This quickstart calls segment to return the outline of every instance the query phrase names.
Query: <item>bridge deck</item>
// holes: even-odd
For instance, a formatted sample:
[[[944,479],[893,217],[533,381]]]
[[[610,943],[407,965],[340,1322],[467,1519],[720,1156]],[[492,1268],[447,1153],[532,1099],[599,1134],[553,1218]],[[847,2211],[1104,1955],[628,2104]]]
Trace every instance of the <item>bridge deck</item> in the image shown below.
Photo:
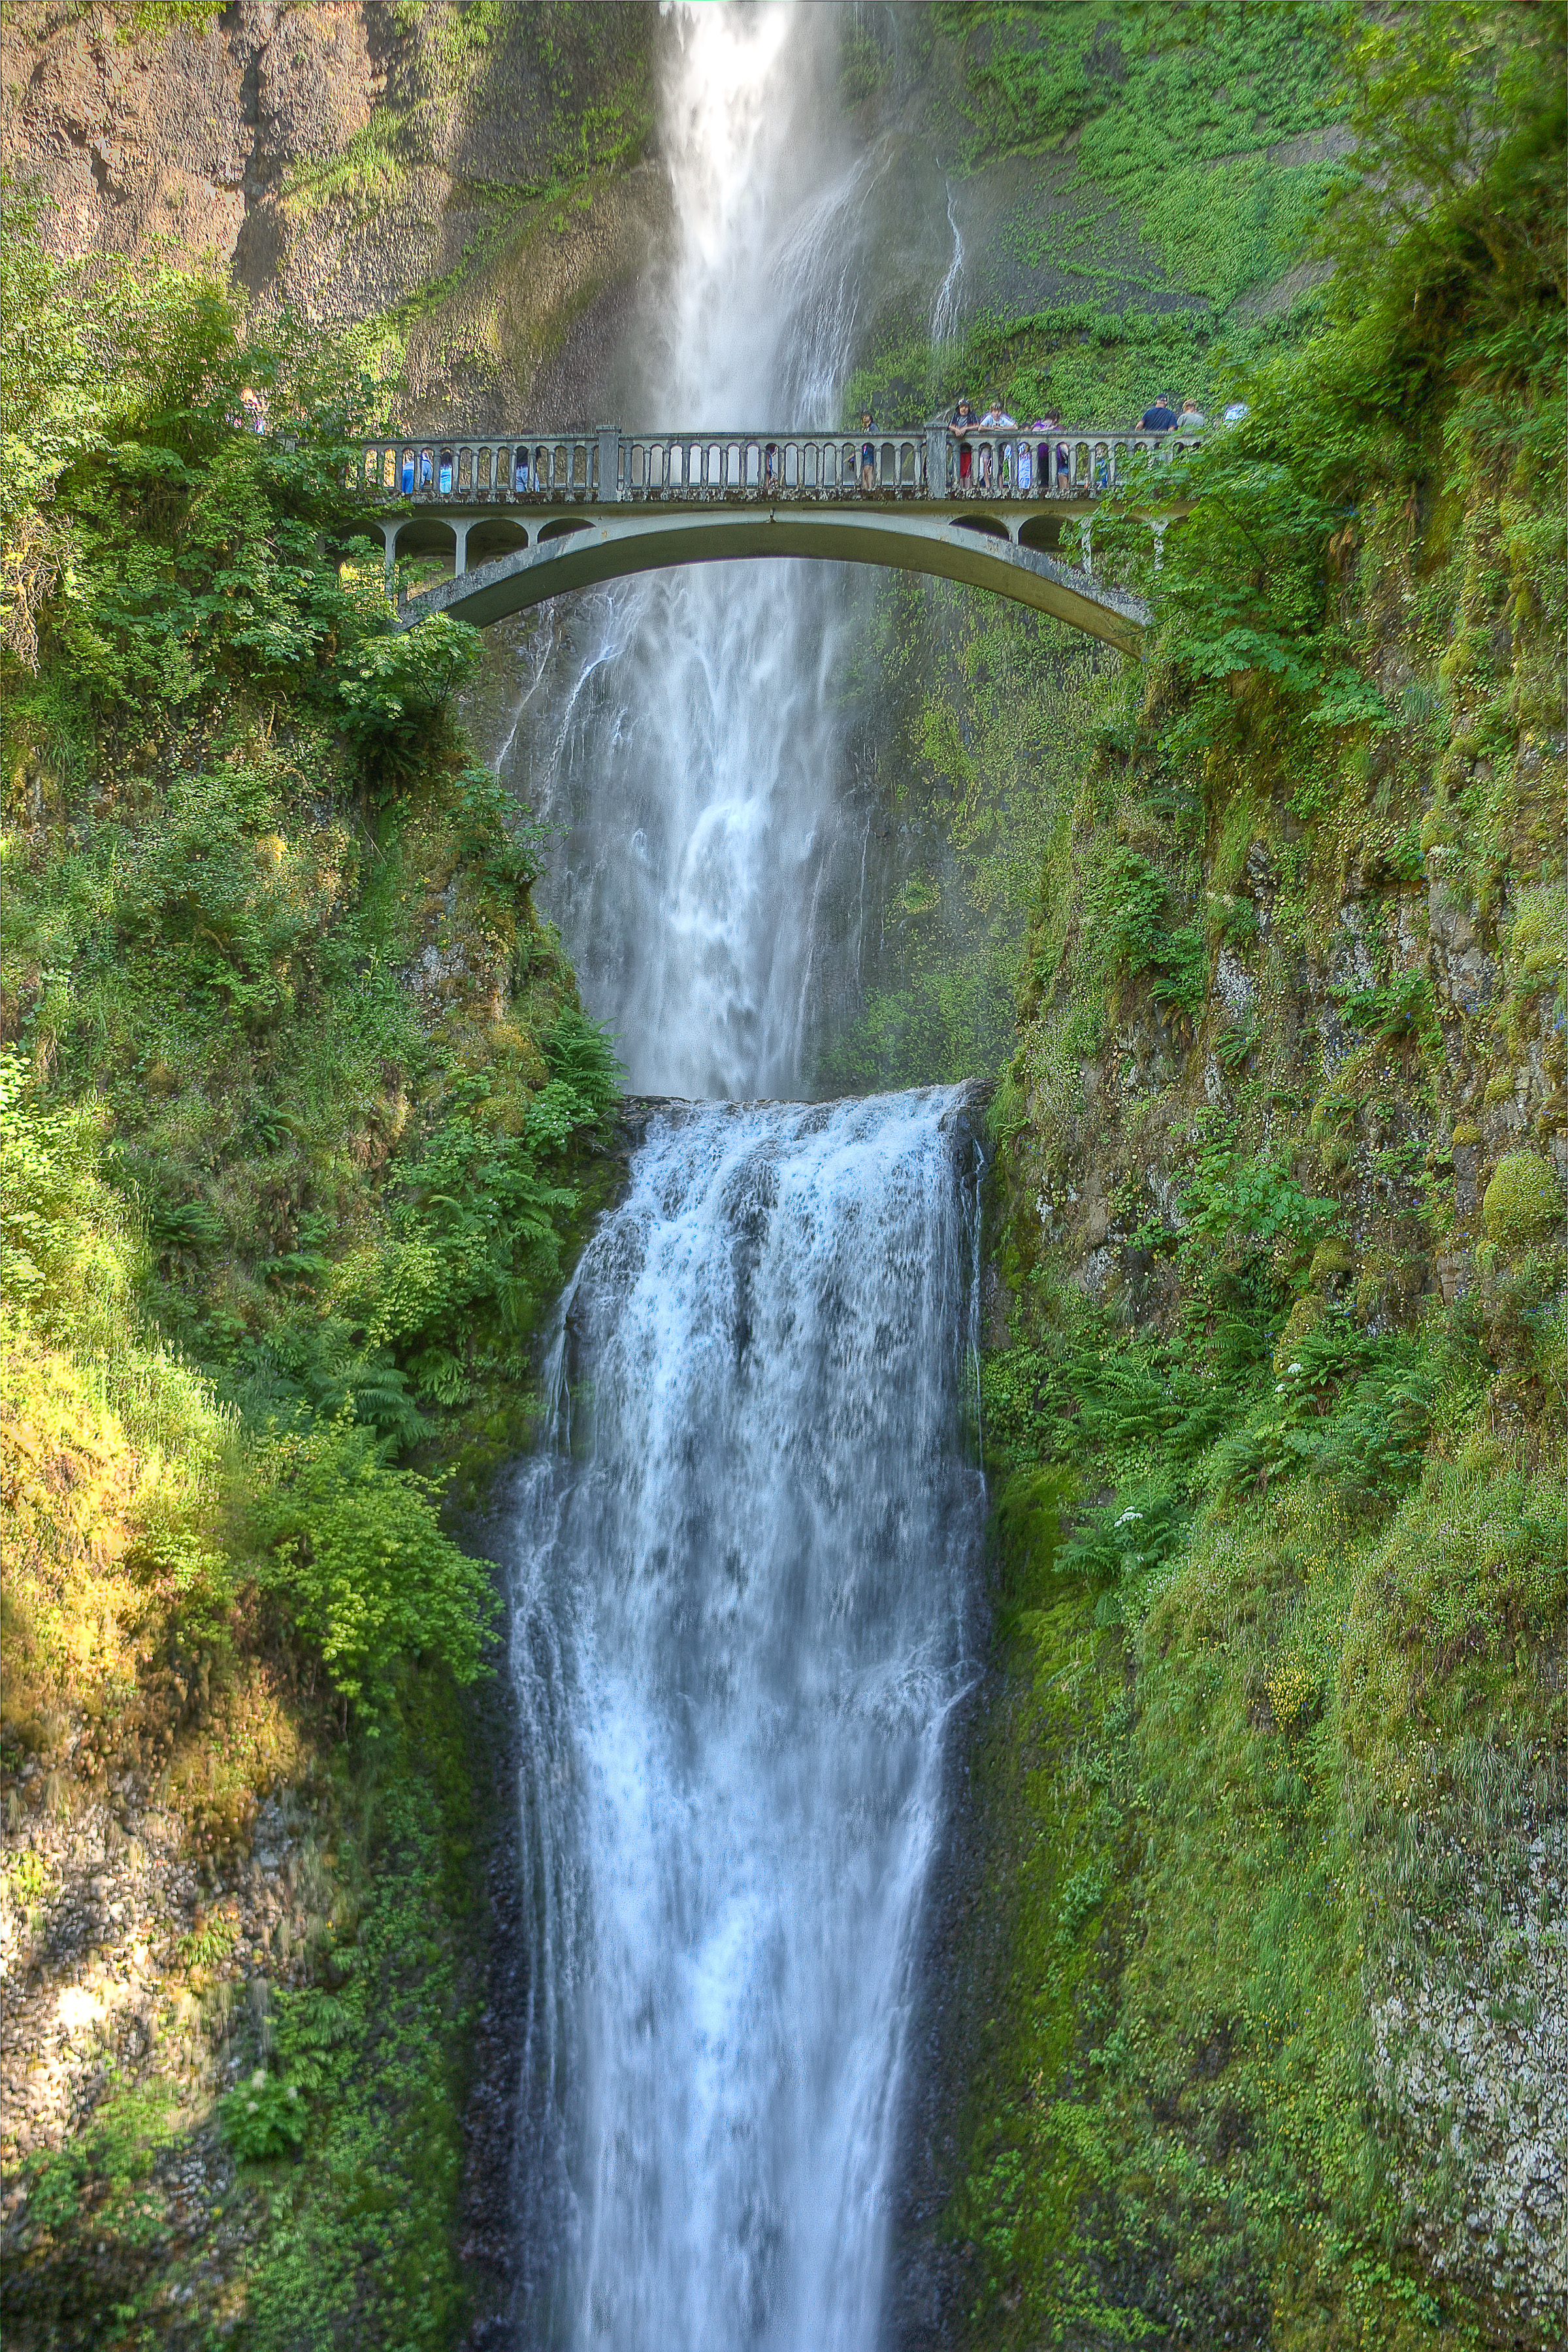
[[[626,435],[613,425],[584,433],[477,440],[449,434],[366,443],[350,481],[380,513],[390,579],[396,559],[450,555],[455,574],[409,602],[405,625],[439,609],[481,623],[576,588],[664,565],[783,555],[890,565],[982,585],[1131,649],[1148,618],[1141,603],[1092,577],[1092,515],[1104,494],[1123,491],[1151,521],[1157,568],[1165,526],[1179,508],[1161,477],[1171,457],[1198,446],[1197,436],[1087,427],[954,433],[936,420],[921,428],[859,436],[776,429]],[[1059,562],[1055,552],[1063,521],[1079,522],[1082,569]]]

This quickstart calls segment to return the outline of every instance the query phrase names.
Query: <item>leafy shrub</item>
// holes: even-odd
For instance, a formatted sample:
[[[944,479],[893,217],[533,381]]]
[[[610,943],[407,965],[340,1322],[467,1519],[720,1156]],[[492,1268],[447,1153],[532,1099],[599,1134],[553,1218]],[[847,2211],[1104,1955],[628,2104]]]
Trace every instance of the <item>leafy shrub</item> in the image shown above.
[[[143,1248],[127,1209],[98,1173],[102,1129],[92,1109],[44,1104],[32,1069],[14,1048],[0,1049],[0,1292],[13,1316],[24,1312],[46,1334],[109,1340],[122,1329]]]
[[[1341,1015],[1348,1026],[1370,1033],[1379,1040],[1386,1043],[1405,1035],[1434,1036],[1436,1029],[1436,1013],[1428,974],[1415,969],[1399,973],[1387,983],[1343,992],[1337,1003]]]
[[[1562,890],[1536,889],[1521,893],[1508,940],[1509,955],[1522,987],[1532,992],[1553,982],[1561,984],[1568,969],[1568,928]]]
[[[1092,944],[1109,968],[1136,978],[1157,961],[1171,888],[1165,876],[1138,853],[1122,845],[1110,849],[1086,882],[1083,902]]]
[[[268,1579],[286,1590],[301,1630],[318,1647],[345,1706],[353,1705],[371,1731],[377,1730],[391,1668],[401,1655],[438,1658],[459,1683],[472,1682],[481,1670],[482,1643],[497,1608],[484,1564],[469,1559],[439,1529],[430,1482],[411,1471],[389,1467],[372,1432],[344,1417],[330,1425],[277,1440],[264,1466],[271,1482],[257,1501],[257,1528],[269,1552]]]
[[[1190,1512],[1180,1493],[1166,1477],[1157,1476],[1119,1492],[1113,1500],[1089,1512],[1065,1548],[1059,1560],[1063,1572],[1126,1581],[1142,1577],[1166,1562],[1184,1542]]]
[[[1063,1885],[1058,1906],[1058,1935],[1062,1944],[1072,1942],[1103,1901],[1113,1882],[1114,1871],[1110,1856],[1101,1855],[1073,1872]]]
[[[432,614],[413,628],[398,633],[387,623],[380,634],[366,635],[340,657],[331,678],[332,690],[347,730],[384,791],[392,791],[427,759],[426,735],[434,720],[478,667],[482,649],[478,630],[446,614]]]
[[[1422,1468],[1442,1366],[1426,1344],[1415,1338],[1371,1339],[1321,1299],[1313,1299],[1314,1322],[1276,1352],[1277,1379],[1269,1403],[1219,1442],[1205,1469],[1211,1492],[1233,1496],[1303,1475],[1337,1489],[1352,1508],[1366,1513],[1386,1508],[1414,1484]]]
[[[488,1100],[489,1081],[479,1076],[453,1093],[453,1110],[403,1175],[403,1198],[395,1211],[400,1235],[418,1254],[422,1275],[405,1328],[405,1367],[419,1391],[447,1404],[460,1402],[470,1392],[471,1370],[454,1345],[456,1318],[462,1312],[471,1334],[475,1318],[483,1313],[515,1340],[527,1336],[540,1298],[559,1270],[561,1225],[578,1205],[576,1191],[542,1177],[534,1155],[536,1150],[556,1150],[564,1136],[594,1115],[573,1088],[552,1098],[541,1124],[546,1131],[517,1138],[491,1133],[475,1115]]]
[[[622,1072],[608,1029],[574,1006],[564,1008],[544,1043],[545,1060],[554,1080],[570,1087],[582,1108],[584,1124],[588,1118],[600,1118],[620,1099]]]
[[[456,782],[459,813],[458,845],[463,859],[494,887],[510,895],[525,890],[542,873],[541,851],[548,830],[531,821],[491,769],[472,763],[464,768]]]
[[[1552,1163],[1541,1153],[1526,1150],[1507,1154],[1500,1160],[1483,1197],[1482,1214],[1489,1237],[1500,1247],[1516,1248],[1544,1238],[1563,1213],[1562,1189]]]
[[[1292,1281],[1338,1213],[1335,1202],[1309,1196],[1280,1161],[1238,1153],[1224,1128],[1210,1126],[1200,1139],[1196,1168],[1181,1195],[1178,1261],[1194,1317],[1207,1323],[1210,1355],[1226,1355],[1238,1370],[1268,1353],[1270,1327],[1281,1311]]]
[[[282,2082],[259,2066],[220,2102],[220,2126],[230,2151],[240,2161],[263,2160],[299,2149],[307,2134],[307,2113],[297,2084]]]
[[[1173,1004],[1194,1020],[1203,1006],[1208,987],[1209,960],[1207,941],[1201,926],[1185,925],[1169,931],[1156,950],[1156,964],[1150,992],[1157,1003]]]

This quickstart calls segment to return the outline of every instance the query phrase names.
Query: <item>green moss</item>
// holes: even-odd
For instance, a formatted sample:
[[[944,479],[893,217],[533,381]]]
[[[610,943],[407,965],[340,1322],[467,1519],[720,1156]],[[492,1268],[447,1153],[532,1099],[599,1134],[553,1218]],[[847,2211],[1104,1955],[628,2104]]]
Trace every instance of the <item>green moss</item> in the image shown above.
[[[1510,1249],[1544,1238],[1563,1214],[1562,1189],[1552,1163],[1539,1151],[1521,1150],[1506,1154],[1499,1163],[1483,1197],[1482,1214],[1489,1237],[1500,1246]]]
[[[1352,1271],[1354,1264],[1353,1253],[1348,1244],[1339,1237],[1330,1236],[1319,1244],[1313,1254],[1308,1277],[1314,1289],[1327,1290]]]

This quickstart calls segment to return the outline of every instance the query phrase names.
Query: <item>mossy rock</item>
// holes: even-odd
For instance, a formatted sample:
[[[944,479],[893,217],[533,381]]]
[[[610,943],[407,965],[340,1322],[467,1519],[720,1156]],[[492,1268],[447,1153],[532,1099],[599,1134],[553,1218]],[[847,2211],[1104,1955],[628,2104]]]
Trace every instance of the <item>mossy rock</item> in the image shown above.
[[[1465,1147],[1477,1145],[1480,1139],[1479,1129],[1473,1120],[1461,1119],[1453,1128],[1452,1141],[1455,1146]]]
[[[1320,1292],[1330,1288],[1335,1281],[1348,1275],[1353,1267],[1353,1251],[1344,1240],[1336,1236],[1331,1236],[1319,1244],[1311,1259],[1309,1278],[1311,1290]]]
[[[1489,1238],[1503,1248],[1515,1248],[1544,1237],[1563,1213],[1562,1188],[1552,1163],[1541,1153],[1526,1150],[1507,1154],[1499,1163],[1482,1201],[1482,1214]]]
[[[1277,1381],[1285,1379],[1301,1340],[1321,1329],[1330,1318],[1331,1307],[1321,1290],[1313,1289],[1304,1294],[1295,1301],[1273,1355],[1273,1368]]]

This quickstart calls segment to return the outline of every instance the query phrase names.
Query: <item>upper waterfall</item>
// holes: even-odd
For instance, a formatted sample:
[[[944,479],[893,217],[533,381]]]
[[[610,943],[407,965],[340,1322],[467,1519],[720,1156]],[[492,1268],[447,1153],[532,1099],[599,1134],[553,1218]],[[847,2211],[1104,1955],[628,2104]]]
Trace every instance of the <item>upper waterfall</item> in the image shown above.
[[[841,843],[832,789],[846,624],[859,594],[837,570],[750,563],[647,578],[595,597],[570,620],[571,642],[556,658],[555,729],[520,784],[545,823],[563,828],[542,893],[576,966],[585,998],[616,1032],[637,1089],[711,1098],[798,1096],[807,1059],[807,1018],[824,885]],[[835,96],[833,12],[771,3],[759,7],[682,7],[663,92],[663,142],[674,201],[674,246],[647,289],[642,393],[646,415],[721,424],[756,414],[833,423],[850,362],[860,259],[861,199],[877,161],[847,154]]]

